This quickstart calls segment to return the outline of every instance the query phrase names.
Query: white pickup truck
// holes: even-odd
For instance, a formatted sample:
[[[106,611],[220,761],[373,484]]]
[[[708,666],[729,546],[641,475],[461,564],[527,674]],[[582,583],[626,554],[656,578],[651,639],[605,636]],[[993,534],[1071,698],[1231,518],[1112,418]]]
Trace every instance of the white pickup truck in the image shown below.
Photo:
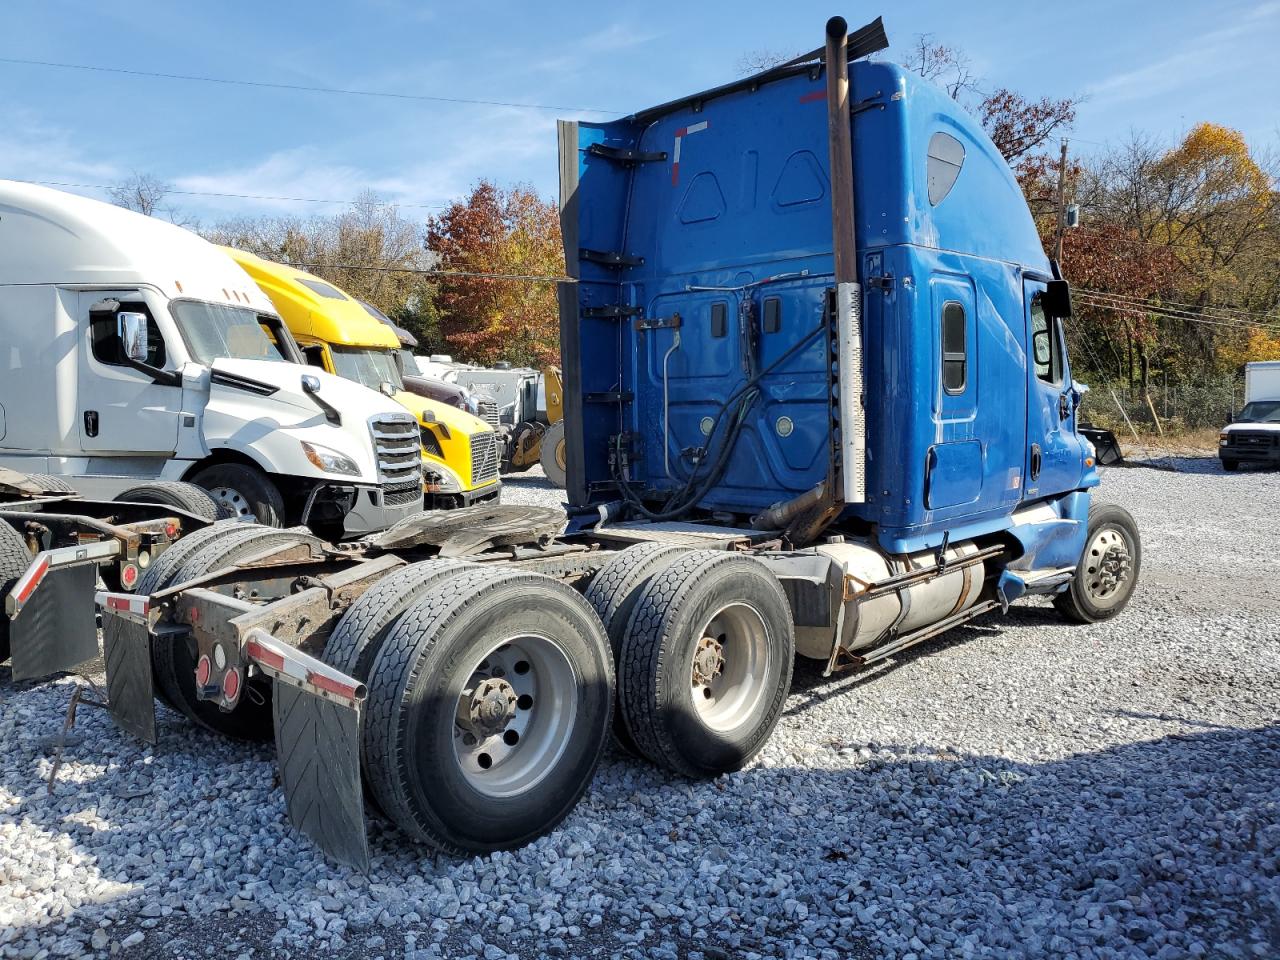
[[[1242,463],[1255,463],[1280,467],[1280,361],[1264,361],[1245,364],[1245,405],[1220,434],[1218,452],[1223,468],[1228,471],[1236,471]]]
[[[0,180],[0,465],[23,473],[61,476],[86,497],[113,499],[149,483],[183,480],[202,486],[231,514],[273,526],[307,524],[332,540],[380,530],[423,508],[418,426],[407,411],[379,392],[300,364],[297,348],[268,298],[226,254],[187,230],[104,203],[32,185]]]

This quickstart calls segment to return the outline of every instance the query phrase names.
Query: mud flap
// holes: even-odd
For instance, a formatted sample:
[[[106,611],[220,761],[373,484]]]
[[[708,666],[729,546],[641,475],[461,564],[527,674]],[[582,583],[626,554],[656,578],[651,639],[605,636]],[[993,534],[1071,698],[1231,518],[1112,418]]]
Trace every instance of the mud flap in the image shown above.
[[[145,626],[128,622],[122,630],[104,632],[104,653],[109,713],[121,729],[146,742],[155,745],[158,739],[157,735],[151,653],[151,639]]]
[[[94,604],[89,599],[93,597],[97,576],[97,565],[89,564],[46,569],[37,589],[31,592],[9,626],[13,680],[37,679],[68,671],[98,656],[98,646]]]
[[[279,769],[290,821],[325,853],[337,861],[367,872],[369,863],[360,770],[360,704],[329,699],[278,681],[273,692],[275,730]]]

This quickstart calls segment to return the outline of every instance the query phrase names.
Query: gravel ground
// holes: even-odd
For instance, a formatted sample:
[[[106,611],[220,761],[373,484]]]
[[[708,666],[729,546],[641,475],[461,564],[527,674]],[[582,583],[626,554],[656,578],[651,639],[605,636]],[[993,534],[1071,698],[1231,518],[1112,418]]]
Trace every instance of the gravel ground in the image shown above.
[[[0,670],[0,942],[4,956],[103,954],[156,957],[311,955],[376,958],[590,956],[699,957],[1272,957],[1280,955],[1280,550],[1280,474],[1222,474],[1214,462],[1187,462],[1180,472],[1117,468],[1106,473],[1102,494],[1134,510],[1146,543],[1141,591],[1123,617],[1094,627],[1064,626],[1046,604],[1026,604],[928,643],[869,673],[826,679],[802,660],[783,721],[762,756],[747,771],[696,784],[610,754],[581,806],[557,832],[519,851],[465,860],[432,857],[374,821],[369,877],[332,867],[287,825],[270,749],[227,742],[194,730],[165,711],[155,752],[116,732],[102,712],[83,708],[52,796],[46,794],[52,750],[75,680],[16,685]],[[537,472],[507,479],[505,502],[559,502]]]

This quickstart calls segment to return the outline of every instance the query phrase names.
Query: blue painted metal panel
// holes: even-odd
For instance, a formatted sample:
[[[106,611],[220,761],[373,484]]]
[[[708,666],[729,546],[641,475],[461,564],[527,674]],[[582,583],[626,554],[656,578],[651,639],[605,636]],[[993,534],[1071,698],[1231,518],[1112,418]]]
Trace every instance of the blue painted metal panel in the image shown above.
[[[579,309],[619,304],[638,307],[648,319],[680,318],[680,325],[638,331],[636,318],[578,318],[582,393],[609,396],[583,404],[588,502],[613,499],[610,438],[623,433],[635,437],[630,484],[661,495],[703,474],[725,438],[724,424],[708,440],[704,425],[756,378],[760,396],[750,405],[722,476],[699,501],[704,508],[744,514],[807,491],[826,476],[830,453],[829,376],[825,339],[811,336],[822,324],[833,271],[824,81],[821,76],[802,69],[788,77],[649,116],[579,127],[579,247],[634,257],[612,268],[580,257]],[[869,521],[888,550],[936,546],[945,532],[1004,530],[1024,497],[1051,497],[1091,481],[1080,469],[1026,489],[1029,387],[1023,274],[1050,271],[1031,217],[1009,169],[979,125],[942,92],[891,64],[858,62],[851,67],[857,241],[864,292],[868,501],[847,507],[845,518]],[[939,305],[950,297],[965,303],[968,380],[960,395],[942,391]],[[927,155],[930,138],[941,130],[961,144],[965,158],[953,188],[936,206],[929,201]],[[587,152],[593,142],[668,157],[626,165]],[[715,310],[725,319],[722,337],[713,332]],[[930,481],[952,488],[931,497]],[[778,319],[776,329],[765,330],[765,312]]]

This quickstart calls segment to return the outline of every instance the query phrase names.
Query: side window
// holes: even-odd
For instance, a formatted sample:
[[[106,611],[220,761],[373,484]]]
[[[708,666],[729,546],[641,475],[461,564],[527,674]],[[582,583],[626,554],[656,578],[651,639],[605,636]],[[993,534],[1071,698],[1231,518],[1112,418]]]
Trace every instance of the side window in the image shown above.
[[[958,178],[965,159],[965,149],[961,142],[949,134],[937,131],[930,139],[927,152],[927,180],[928,198],[931,205],[937,205],[948,195]]]
[[[942,351],[942,381],[945,392],[949,394],[959,394],[964,392],[967,384],[967,370],[966,317],[963,305],[956,301],[948,301],[943,306],[941,319]]]
[[[95,310],[90,313],[90,331],[92,355],[100,363],[116,366],[127,366],[125,354],[117,331],[117,313],[106,310]],[[145,303],[139,302],[122,302],[118,311],[139,312],[147,315],[147,329],[148,347],[146,364],[158,368],[164,368],[167,357],[165,346],[160,330]]]
[[[1058,383],[1062,376],[1062,360],[1061,341],[1056,329],[1057,324],[1046,315],[1041,295],[1037,294],[1033,299],[1030,310],[1031,322],[1032,356],[1036,377],[1048,383]]]
[[[307,365],[324,369],[324,348],[319,345],[309,345],[301,347],[302,352]]]

